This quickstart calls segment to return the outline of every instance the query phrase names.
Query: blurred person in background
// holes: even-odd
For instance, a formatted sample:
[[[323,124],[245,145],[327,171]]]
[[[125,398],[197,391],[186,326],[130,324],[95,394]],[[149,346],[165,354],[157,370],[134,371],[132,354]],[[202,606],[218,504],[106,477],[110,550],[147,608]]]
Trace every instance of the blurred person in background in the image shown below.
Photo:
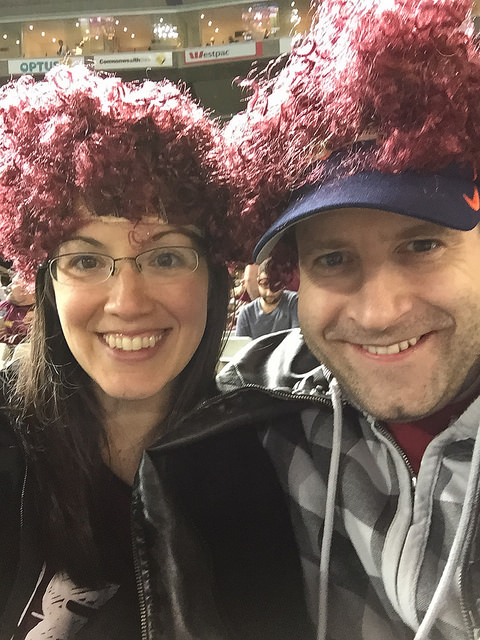
[[[229,312],[227,326],[227,331],[235,331],[239,313],[242,308],[253,300],[258,297],[259,293],[258,289],[257,278],[258,265],[254,264],[237,264],[233,273],[233,283],[229,305]]]
[[[62,39],[58,39],[58,48],[56,54],[59,57],[63,58],[68,52],[68,48]]]
[[[14,275],[10,283],[7,288],[7,296],[5,300],[0,303],[0,342],[12,345],[18,345],[26,339],[33,319],[35,298],[34,292],[29,289],[18,275]]]
[[[282,282],[276,279],[274,273],[268,271],[269,258],[258,267],[257,276],[257,284],[259,295],[256,299],[241,308],[238,317],[236,325],[236,335],[254,338],[274,332],[298,327],[298,297],[296,292],[285,289]]]

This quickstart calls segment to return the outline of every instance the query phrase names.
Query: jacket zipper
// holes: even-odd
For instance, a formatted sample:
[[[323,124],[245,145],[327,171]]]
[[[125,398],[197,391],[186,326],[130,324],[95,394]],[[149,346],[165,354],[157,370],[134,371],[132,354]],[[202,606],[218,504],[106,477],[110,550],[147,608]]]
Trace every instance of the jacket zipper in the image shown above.
[[[472,614],[465,602],[463,590],[463,583],[465,567],[463,563],[460,568],[458,580],[460,606],[467,633],[470,640],[480,640],[480,629],[476,627]],[[411,475],[412,489],[412,493],[414,493],[416,482],[416,475],[407,456],[388,430],[381,423],[374,423],[379,431],[394,447],[398,451],[405,463]],[[465,541],[468,547],[470,547],[475,525],[475,519],[471,517],[467,534]]]
[[[139,564],[136,544],[135,539],[133,520],[133,514],[132,512],[131,525],[131,535],[133,554],[134,571],[137,594],[139,603],[140,622],[141,640],[148,640],[147,619],[147,608],[141,570]]]
[[[139,603],[140,621],[141,640],[147,640],[148,636],[147,627],[147,610],[145,600],[145,596],[143,588],[143,584],[140,570],[137,563],[134,559],[134,564],[135,578]]]
[[[375,426],[379,432],[383,435],[401,456],[409,472],[411,480],[411,485],[412,493],[413,495],[416,485],[417,478],[414,470],[407,456],[403,450],[387,428],[382,425],[381,423],[375,422]]]
[[[471,613],[465,603],[463,595],[463,566],[460,569],[460,574],[458,579],[460,595],[460,603],[462,615],[466,628],[469,640],[480,640],[480,630],[474,626],[474,621]]]
[[[480,629],[475,626],[475,621],[472,613],[465,603],[464,592],[464,579],[465,567],[472,542],[474,530],[477,520],[475,517],[471,517],[469,523],[467,534],[465,538],[466,550],[463,563],[460,567],[458,579],[459,592],[460,596],[460,603],[462,614],[470,640],[480,640]],[[473,513],[477,513],[478,509],[478,489],[477,491],[475,508]]]
[[[20,529],[20,540],[22,540],[24,535],[25,517],[25,498],[28,475],[28,467],[26,464],[23,478],[20,499],[19,521]],[[31,594],[27,606],[16,622],[15,627],[23,622],[26,610],[31,601]],[[45,569],[45,565],[43,564],[36,577],[36,584],[38,584],[43,576]],[[17,566],[17,575],[22,563],[21,556],[22,558],[22,549],[20,549],[19,562]],[[16,634],[13,630],[12,637]]]
[[[26,466],[25,469],[22,487],[20,505],[20,531],[23,531],[24,523],[24,505],[26,488],[28,469]]]
[[[290,400],[297,400],[302,401],[307,400],[327,406],[331,406],[331,402],[330,398],[323,390],[316,392],[323,395],[316,395],[304,393],[294,393],[272,389],[250,383],[242,386],[242,389],[252,389],[261,391],[270,396]],[[342,398],[342,403],[346,405],[346,403]],[[237,390],[231,393],[236,394]],[[225,396],[227,400],[229,396]],[[204,404],[208,404],[207,400]]]

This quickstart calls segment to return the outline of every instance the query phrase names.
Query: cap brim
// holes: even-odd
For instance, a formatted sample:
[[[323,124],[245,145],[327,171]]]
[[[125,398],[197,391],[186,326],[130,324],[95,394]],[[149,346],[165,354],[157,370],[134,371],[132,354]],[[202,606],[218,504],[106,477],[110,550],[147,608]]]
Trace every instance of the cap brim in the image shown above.
[[[266,259],[283,234],[298,223],[326,211],[350,208],[364,208],[382,210],[421,219],[460,230],[472,230],[480,221],[480,206],[479,191],[470,171],[449,168],[445,172],[427,174],[411,171],[394,174],[382,173],[378,171],[368,171],[335,179],[322,185],[310,186],[296,193],[287,209],[262,237],[254,249],[254,260],[259,263]]]

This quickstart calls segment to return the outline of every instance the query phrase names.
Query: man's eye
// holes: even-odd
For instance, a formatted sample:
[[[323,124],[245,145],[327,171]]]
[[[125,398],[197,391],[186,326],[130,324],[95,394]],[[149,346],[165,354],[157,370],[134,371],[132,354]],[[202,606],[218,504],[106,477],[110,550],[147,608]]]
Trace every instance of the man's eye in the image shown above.
[[[339,251],[336,251],[319,257],[316,261],[318,264],[324,267],[336,267],[345,264],[346,260],[345,254]]]
[[[431,251],[440,247],[440,243],[438,240],[430,239],[420,239],[409,242],[406,247],[407,251],[418,253],[422,253]]]

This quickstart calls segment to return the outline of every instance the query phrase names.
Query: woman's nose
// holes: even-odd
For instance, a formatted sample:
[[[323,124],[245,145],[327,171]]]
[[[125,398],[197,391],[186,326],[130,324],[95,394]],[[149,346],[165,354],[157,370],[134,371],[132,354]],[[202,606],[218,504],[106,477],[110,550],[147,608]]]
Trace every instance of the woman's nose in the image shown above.
[[[127,317],[133,317],[147,313],[152,309],[153,301],[151,296],[152,290],[152,286],[138,269],[134,261],[130,260],[116,261],[114,272],[105,283],[108,288],[108,292],[105,307],[106,311]]]

